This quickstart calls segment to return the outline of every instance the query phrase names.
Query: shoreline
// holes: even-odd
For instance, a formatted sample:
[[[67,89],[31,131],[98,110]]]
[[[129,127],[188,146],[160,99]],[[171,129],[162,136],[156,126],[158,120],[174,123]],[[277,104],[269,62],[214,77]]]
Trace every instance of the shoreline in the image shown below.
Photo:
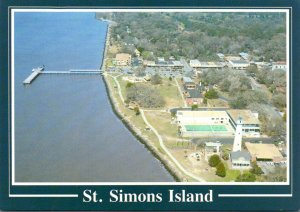
[[[117,117],[137,140],[147,148],[147,149],[161,164],[173,178],[176,182],[181,182],[183,177],[181,176],[173,170],[174,165],[171,165],[170,162],[163,158],[158,151],[156,147],[155,147],[146,139],[139,135],[139,133],[133,128],[135,128],[131,123],[127,121],[118,109],[116,105],[114,104],[115,100],[111,93],[108,83],[104,76],[102,76],[102,80],[103,80],[109,101],[112,108],[112,110]]]
[[[102,79],[104,83],[107,96],[113,112],[116,116],[122,123],[139,142],[144,145],[144,146],[161,164],[167,172],[171,175],[175,182],[182,182],[185,177],[178,171],[176,166],[166,158],[164,158],[168,156],[161,154],[158,149],[145,138],[138,133],[135,126],[134,126],[128,121],[126,119],[122,114],[116,104],[117,101],[114,96],[113,96],[109,86],[109,83],[106,78],[105,74],[102,74]],[[102,63],[100,69],[101,70],[105,69],[105,64],[107,52],[109,47],[110,39],[110,25],[111,24],[107,23],[107,29],[105,37],[105,41],[104,52],[102,58]]]

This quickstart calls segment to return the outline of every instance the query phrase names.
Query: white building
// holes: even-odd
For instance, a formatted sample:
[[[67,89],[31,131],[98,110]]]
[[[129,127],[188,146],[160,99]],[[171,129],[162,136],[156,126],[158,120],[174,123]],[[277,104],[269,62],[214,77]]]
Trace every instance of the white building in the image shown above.
[[[195,59],[196,60],[190,60],[190,61],[189,65],[190,63],[190,67],[195,68],[200,68],[201,64],[199,60]]]
[[[193,68],[222,68],[226,65],[224,63],[218,62],[201,62],[198,60],[190,60],[190,66]]]
[[[210,125],[225,124],[229,124],[229,118],[226,112],[224,111],[177,111],[176,115],[177,117],[177,123],[180,125]]]
[[[232,169],[250,169],[251,167],[251,155],[246,151],[237,151],[235,152],[231,152],[230,154],[230,158]]]
[[[278,61],[280,62],[276,62],[272,64],[272,70],[280,69],[286,71],[287,67],[286,62],[284,61]]]
[[[250,66],[250,63],[246,61],[242,60],[229,60],[228,63],[228,67],[230,67],[234,69],[238,69],[243,70]]]
[[[243,133],[245,136],[254,137],[260,137],[260,122],[258,118],[258,113],[253,112],[249,110],[243,110],[234,109],[230,110],[227,110],[228,115],[230,118],[229,122],[235,130],[237,126],[237,122],[239,119],[241,117],[243,121],[242,125],[242,129]]]

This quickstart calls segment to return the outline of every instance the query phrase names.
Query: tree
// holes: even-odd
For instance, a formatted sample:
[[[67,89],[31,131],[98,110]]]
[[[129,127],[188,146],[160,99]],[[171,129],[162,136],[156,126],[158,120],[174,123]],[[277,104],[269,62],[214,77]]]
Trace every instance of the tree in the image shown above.
[[[197,104],[193,104],[191,107],[192,110],[196,110],[198,107],[198,105]]]
[[[213,155],[209,158],[209,165],[212,167],[216,167],[221,161],[220,157],[218,157],[220,156],[215,154]]]
[[[216,175],[220,176],[221,177],[225,177],[226,175],[226,169],[223,162],[219,162],[219,163],[216,167]]]
[[[244,172],[246,173],[241,174],[237,177],[235,181],[238,182],[254,182],[256,179],[255,175],[249,172]]]
[[[227,79],[222,80],[219,86],[221,87],[219,88],[223,91],[228,92],[231,84],[230,80],[226,78]]]
[[[205,97],[208,99],[217,99],[219,97],[217,91],[214,89],[213,88],[209,89],[205,94]]]
[[[162,78],[157,74],[156,74],[152,76],[151,79],[151,83],[154,85],[162,84]]]
[[[135,84],[133,83],[129,82],[126,84],[126,88],[129,88],[133,86]]]
[[[286,95],[285,95],[281,93],[273,95],[272,99],[271,101],[274,106],[279,108],[283,108],[286,107]]]
[[[251,64],[246,70],[247,73],[250,74],[257,74],[258,70],[257,65],[253,65]]]
[[[140,113],[139,107],[135,107],[134,109],[135,115],[139,115]]]
[[[256,162],[253,162],[252,164],[252,168],[250,170],[251,173],[256,175],[260,175],[264,173],[263,172],[262,169],[258,166]]]
[[[129,101],[133,101],[138,103],[141,107],[148,108],[156,108],[164,106],[165,102],[164,98],[163,98],[158,90],[154,88],[149,85],[141,84],[134,84],[134,85],[126,89],[127,96],[126,96]]]
[[[229,158],[229,153],[227,152],[223,152],[222,156],[223,160],[228,160]]]
[[[242,97],[236,97],[236,98],[230,101],[229,104],[231,108],[236,109],[243,109],[247,107],[247,101]]]

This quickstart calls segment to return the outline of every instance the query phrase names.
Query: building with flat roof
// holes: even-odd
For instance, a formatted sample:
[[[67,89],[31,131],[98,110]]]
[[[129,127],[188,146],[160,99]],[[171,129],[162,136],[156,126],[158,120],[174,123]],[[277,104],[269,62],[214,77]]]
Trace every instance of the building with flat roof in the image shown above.
[[[242,118],[243,122],[242,127],[243,134],[247,136],[252,136],[259,137],[260,135],[260,122],[258,119],[258,113],[255,113],[249,110],[245,110],[234,109],[230,110],[227,110],[228,115],[230,118],[229,122],[235,130],[237,125],[237,120],[240,118]]]
[[[249,59],[249,54],[244,52],[242,52],[238,54],[242,57],[240,58],[244,58],[243,59],[248,61]]]
[[[286,71],[287,67],[287,65],[285,61],[279,61],[272,64],[272,70],[280,69]]]
[[[181,110],[183,111],[178,110],[176,115],[177,117],[177,123],[180,125],[212,125],[225,124],[229,124],[229,118],[226,112],[224,111],[187,111]]]
[[[116,54],[115,60],[115,64],[118,66],[124,66],[131,65],[131,55],[126,53],[118,53],[120,54]]]
[[[251,157],[250,153],[244,150],[240,150],[242,151],[231,152],[230,154],[230,158],[232,169],[250,169],[251,167]]]
[[[284,158],[278,149],[274,144],[256,143],[254,143],[246,142],[245,145],[251,156],[252,161],[272,161],[276,163],[278,163],[285,160],[284,159]]]
[[[190,67],[195,68],[200,68],[201,64],[199,60],[195,59],[196,60],[190,60],[190,64],[189,62]]]
[[[210,62],[201,62],[198,60],[190,60],[190,66],[193,68],[222,68],[226,65],[224,63],[218,62],[212,62],[214,61]]]
[[[228,60],[228,67],[230,67],[234,69],[239,69],[241,70],[245,69],[250,66],[250,63],[246,61],[242,60]]]

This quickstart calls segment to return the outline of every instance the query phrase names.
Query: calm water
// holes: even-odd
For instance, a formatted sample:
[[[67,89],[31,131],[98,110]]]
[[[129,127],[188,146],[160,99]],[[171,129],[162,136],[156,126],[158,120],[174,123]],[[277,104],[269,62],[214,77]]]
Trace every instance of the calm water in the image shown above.
[[[106,23],[95,20],[93,13],[16,13],[15,18],[15,170],[16,182],[91,182],[144,181],[149,182],[162,181],[173,181],[172,177],[162,166],[147,150],[144,146],[137,141],[114,114],[109,103],[101,76],[65,75],[40,75],[31,85],[24,87],[22,82],[31,72],[32,68],[45,65],[47,70],[96,69],[100,67],[105,39]]]

